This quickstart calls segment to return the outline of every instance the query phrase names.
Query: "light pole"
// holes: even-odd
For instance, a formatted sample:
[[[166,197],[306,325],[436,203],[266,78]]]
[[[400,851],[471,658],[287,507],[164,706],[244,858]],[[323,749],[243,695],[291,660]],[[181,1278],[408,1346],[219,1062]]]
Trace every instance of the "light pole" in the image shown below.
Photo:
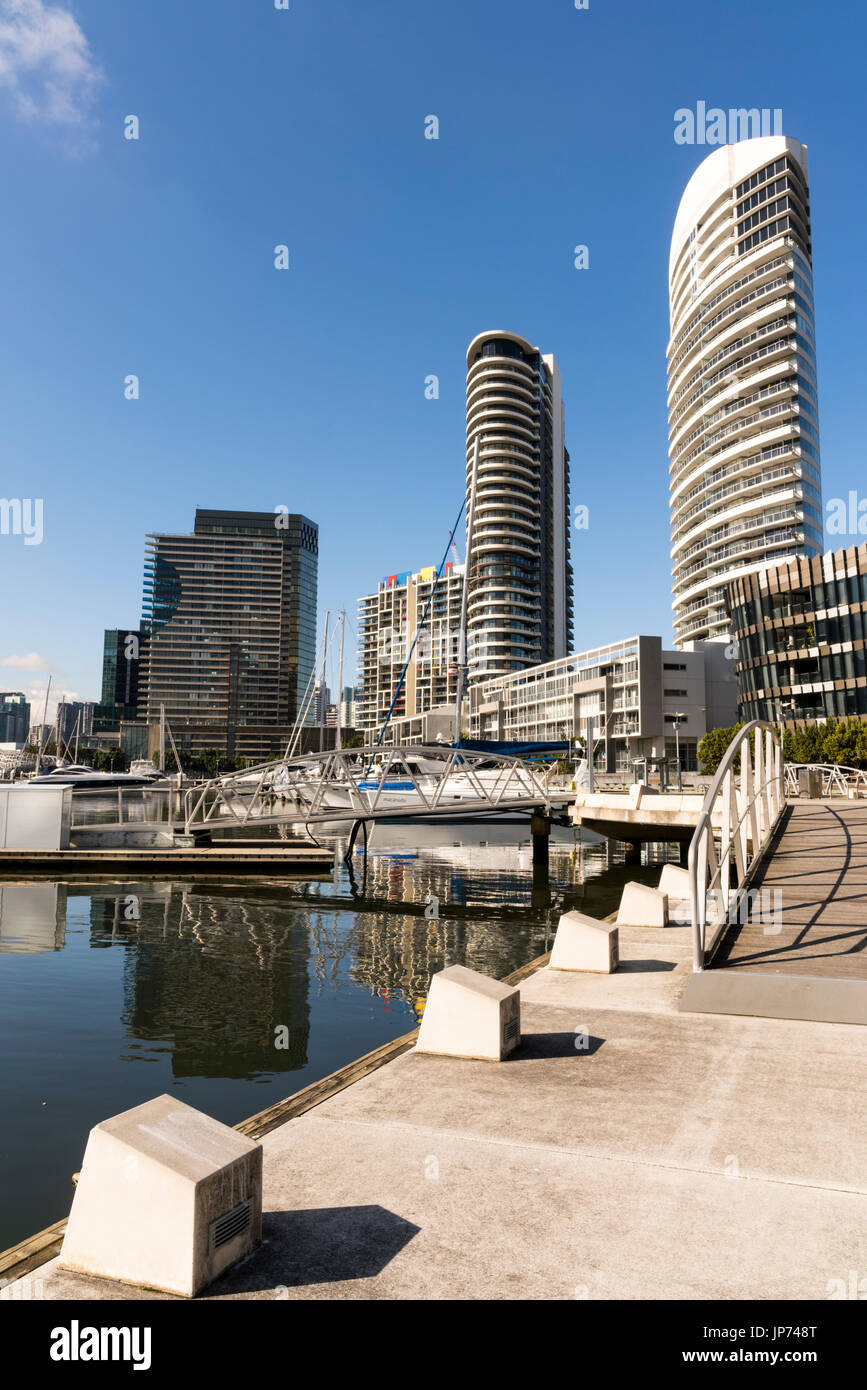
[[[679,747],[679,723],[685,720],[689,717],[681,713],[676,713],[672,716],[675,726],[676,750],[676,761],[678,785],[678,791],[681,795],[683,790],[682,781],[682,774]]]

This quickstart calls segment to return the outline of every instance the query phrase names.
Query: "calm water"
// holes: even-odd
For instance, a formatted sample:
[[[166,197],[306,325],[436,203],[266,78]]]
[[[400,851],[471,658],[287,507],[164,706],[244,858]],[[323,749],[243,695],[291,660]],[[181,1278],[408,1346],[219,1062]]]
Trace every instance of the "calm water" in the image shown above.
[[[67,1213],[89,1130],[96,1122],[166,1091],[232,1125],[416,1026],[432,973],[457,962],[499,978],[548,949],[562,907],[576,905],[600,917],[616,907],[625,878],[651,878],[659,869],[624,867],[622,857],[599,842],[576,849],[571,830],[552,835],[549,907],[538,884],[533,907],[531,851],[524,826],[385,828],[375,832],[367,859],[356,853],[351,876],[342,863],[330,878],[304,883],[261,878],[81,882],[0,882],[0,1251]],[[440,918],[425,918],[423,906],[434,895]]]

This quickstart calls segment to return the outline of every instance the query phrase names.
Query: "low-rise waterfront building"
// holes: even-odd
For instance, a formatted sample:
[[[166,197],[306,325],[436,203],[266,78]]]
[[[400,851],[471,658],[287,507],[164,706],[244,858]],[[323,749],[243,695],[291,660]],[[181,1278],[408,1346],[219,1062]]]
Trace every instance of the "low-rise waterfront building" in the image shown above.
[[[686,770],[697,770],[697,743],[710,728],[731,726],[736,719],[736,687],[727,645],[716,642],[695,643],[682,650],[663,650],[661,636],[636,636],[476,685],[470,692],[470,738],[511,742],[563,742],[565,748],[575,740],[595,736],[597,766],[603,771],[631,773],[634,764],[643,759],[674,761],[679,743],[681,765]]]
[[[800,558],[732,580],[727,587],[727,603],[733,638],[734,663],[741,719],[781,720],[787,725],[836,718],[867,718],[867,543],[817,556]]]

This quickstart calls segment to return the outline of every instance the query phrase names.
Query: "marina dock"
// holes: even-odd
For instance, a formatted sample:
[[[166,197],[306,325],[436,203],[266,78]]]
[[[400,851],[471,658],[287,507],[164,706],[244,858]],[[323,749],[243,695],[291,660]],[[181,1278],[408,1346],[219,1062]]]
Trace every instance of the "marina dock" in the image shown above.
[[[867,1266],[867,1108],[861,1087],[848,1084],[867,1061],[867,1030],[849,1025],[680,1012],[678,1005],[692,967],[689,927],[621,928],[621,968],[610,976],[552,970],[544,957],[520,973],[522,1045],[503,1064],[418,1054],[411,1033],[239,1126],[264,1149],[264,1242],[256,1254],[207,1289],[208,1299],[758,1299],[827,1299],[835,1282]],[[62,1271],[50,1254],[58,1248],[63,1222],[23,1245],[0,1261],[0,1279],[21,1276],[46,1299],[146,1299],[164,1296]]]
[[[266,844],[228,843],[201,847],[104,848],[100,849],[74,848],[55,850],[0,850],[0,875],[65,876],[72,874],[94,875],[121,872],[133,878],[178,873],[254,874],[315,875],[330,874],[334,864],[334,852],[314,846],[273,842]]]

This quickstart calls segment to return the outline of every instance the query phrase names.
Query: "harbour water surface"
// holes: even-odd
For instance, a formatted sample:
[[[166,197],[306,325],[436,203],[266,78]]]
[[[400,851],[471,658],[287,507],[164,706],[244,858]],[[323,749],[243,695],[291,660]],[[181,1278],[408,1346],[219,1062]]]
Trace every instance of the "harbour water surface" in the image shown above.
[[[653,847],[650,865],[625,867],[622,854],[598,840],[577,846],[571,829],[552,832],[549,894],[533,883],[530,842],[525,825],[387,827],[376,830],[367,858],[356,852],[351,875],[340,858],[346,842],[335,841],[335,874],[314,882],[265,878],[63,882],[0,880],[0,1251],[67,1214],[89,1129],[101,1120],[166,1091],[232,1125],[416,1026],[432,973],[457,962],[500,978],[548,949],[560,912],[572,905],[600,917],[616,908],[625,879],[655,880],[666,849]]]

